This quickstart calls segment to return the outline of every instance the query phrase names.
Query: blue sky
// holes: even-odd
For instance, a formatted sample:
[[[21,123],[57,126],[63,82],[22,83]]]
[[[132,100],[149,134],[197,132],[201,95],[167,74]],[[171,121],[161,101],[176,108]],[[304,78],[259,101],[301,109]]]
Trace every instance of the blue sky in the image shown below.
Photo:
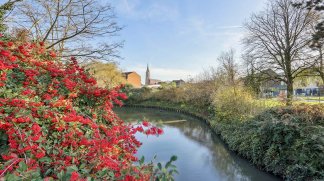
[[[266,4],[266,0],[112,0],[111,2],[115,9],[118,18],[117,20],[119,24],[125,27],[120,34],[120,38],[125,40],[125,46],[121,51],[121,55],[124,59],[118,62],[123,71],[137,71],[142,77],[142,81],[144,81],[145,71],[147,62],[150,65],[152,78],[163,80],[186,79],[190,76],[194,76],[205,68],[212,66],[217,66],[217,57],[223,51],[233,47],[239,55],[240,51],[240,40],[244,34],[244,30],[241,25],[250,17],[251,13],[261,11]]]

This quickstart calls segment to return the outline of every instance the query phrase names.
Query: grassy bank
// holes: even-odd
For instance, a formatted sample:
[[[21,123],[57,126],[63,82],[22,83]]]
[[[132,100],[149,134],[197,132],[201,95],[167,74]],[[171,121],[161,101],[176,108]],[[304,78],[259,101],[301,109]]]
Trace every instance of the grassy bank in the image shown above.
[[[205,115],[209,112],[209,118],[210,124],[214,131],[219,134],[228,145],[231,150],[235,151],[240,155],[246,158],[258,167],[282,177],[287,180],[315,180],[324,178],[324,110],[323,106],[317,105],[296,105],[289,107],[275,106],[260,112],[254,116],[240,117],[240,113],[236,114],[220,112],[208,110],[202,111],[202,108],[199,109],[185,104],[172,103],[164,101],[148,100],[139,103],[140,105],[153,106],[157,106],[181,109],[196,114]]]

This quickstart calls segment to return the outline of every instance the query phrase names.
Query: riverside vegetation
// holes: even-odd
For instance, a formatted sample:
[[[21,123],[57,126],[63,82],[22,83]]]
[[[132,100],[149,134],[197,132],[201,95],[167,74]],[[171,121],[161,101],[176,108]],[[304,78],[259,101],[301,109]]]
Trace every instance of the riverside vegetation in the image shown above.
[[[129,97],[127,104],[165,107],[181,109],[208,118],[209,123],[214,131],[220,135],[223,140],[227,143],[230,149],[249,160],[258,167],[281,177],[287,180],[315,180],[324,178],[324,140],[324,105],[295,104],[291,106],[284,106],[285,104],[279,101],[267,100],[257,100],[249,88],[239,84],[232,86],[217,83],[217,78],[213,81],[201,81],[194,83],[189,83],[180,87],[171,86],[153,90],[146,87],[139,89],[127,90]]]

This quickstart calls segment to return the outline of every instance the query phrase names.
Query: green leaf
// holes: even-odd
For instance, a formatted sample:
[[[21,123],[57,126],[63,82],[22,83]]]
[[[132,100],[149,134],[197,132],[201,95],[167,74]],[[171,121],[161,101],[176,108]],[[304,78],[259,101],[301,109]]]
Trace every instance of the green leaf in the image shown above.
[[[167,169],[171,164],[170,160],[169,162],[166,163],[165,168]]]
[[[158,163],[157,165],[160,171],[162,168],[162,167],[161,163]]]
[[[5,180],[19,180],[19,177],[18,177],[13,174],[7,174],[5,178]]]
[[[139,164],[142,165],[143,165],[145,159],[143,155],[139,161]]]
[[[19,169],[24,172],[25,171],[26,171],[28,167],[27,166],[24,161],[21,161],[19,164]]]
[[[54,171],[53,170],[52,168],[51,168],[47,170],[44,175],[47,176]]]
[[[115,176],[116,175],[112,172],[110,172],[108,173],[111,178],[114,178]]]
[[[63,172],[65,171],[61,171],[61,172],[57,174],[58,179],[60,180],[64,180],[65,173]]]
[[[68,172],[78,171],[79,169],[78,170],[77,166],[73,165],[71,167],[70,165],[67,169]]]
[[[39,162],[45,162],[49,163],[52,162],[51,158],[47,157],[44,157],[40,159],[39,158]]]
[[[177,156],[173,155],[170,160],[171,161],[176,161],[177,160]]]

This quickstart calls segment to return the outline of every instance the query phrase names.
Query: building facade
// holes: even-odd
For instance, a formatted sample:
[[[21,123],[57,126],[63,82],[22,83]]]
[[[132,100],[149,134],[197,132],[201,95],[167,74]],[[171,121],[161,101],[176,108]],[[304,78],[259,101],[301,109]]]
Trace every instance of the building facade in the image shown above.
[[[185,81],[181,79],[179,80],[173,80],[172,83],[173,81],[176,85],[176,87],[179,87],[183,85],[184,83],[185,85]]]
[[[130,84],[131,85],[135,88],[141,88],[142,84],[141,83],[141,76],[137,73],[133,71],[134,72],[124,72],[123,75],[126,81],[126,84]]]

